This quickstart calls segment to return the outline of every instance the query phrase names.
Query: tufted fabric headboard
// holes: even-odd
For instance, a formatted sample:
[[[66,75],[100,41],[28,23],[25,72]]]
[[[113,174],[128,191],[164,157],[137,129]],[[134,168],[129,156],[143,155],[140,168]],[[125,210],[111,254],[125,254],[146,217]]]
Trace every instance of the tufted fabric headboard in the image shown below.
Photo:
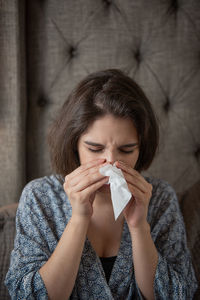
[[[141,85],[154,106],[159,121],[161,137],[159,151],[155,160],[146,174],[162,178],[170,182],[178,193],[183,193],[199,180],[200,176],[200,0],[194,0],[94,0],[62,0],[58,1],[48,0],[34,0],[30,1],[20,0],[0,0],[0,158],[0,169],[1,173],[0,188],[0,206],[9,203],[18,201],[22,188],[28,180],[52,173],[51,169],[46,138],[48,128],[60,107],[73,87],[85,76],[91,72],[108,68],[118,68],[124,71]]]

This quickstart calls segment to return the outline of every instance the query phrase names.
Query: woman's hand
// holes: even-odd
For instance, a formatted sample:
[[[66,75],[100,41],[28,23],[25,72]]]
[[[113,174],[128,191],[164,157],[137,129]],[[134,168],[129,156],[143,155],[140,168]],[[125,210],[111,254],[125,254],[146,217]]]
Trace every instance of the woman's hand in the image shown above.
[[[144,227],[147,223],[147,216],[149,203],[152,193],[152,185],[147,182],[139,173],[131,167],[126,164],[122,162],[116,162],[116,166],[122,170],[125,178],[127,182],[129,189],[132,194],[132,198],[127,205],[124,210],[124,215],[128,224],[130,228],[134,229]]]
[[[93,207],[92,207],[95,196],[96,191],[108,181],[108,178],[100,174],[99,169],[105,161],[104,159],[99,159],[82,165],[76,169],[71,173],[65,177],[65,182],[63,186],[66,193],[68,197],[72,207],[72,217],[74,216],[90,218],[93,212]]]

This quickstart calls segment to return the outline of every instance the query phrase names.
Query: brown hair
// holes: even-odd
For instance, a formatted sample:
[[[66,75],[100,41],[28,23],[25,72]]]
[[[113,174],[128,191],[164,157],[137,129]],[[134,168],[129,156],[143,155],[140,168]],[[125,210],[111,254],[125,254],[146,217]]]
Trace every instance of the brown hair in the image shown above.
[[[155,155],[158,144],[159,131],[156,119],[150,103],[144,93],[136,82],[119,70],[115,69],[109,69],[93,73],[88,76],[79,83],[71,93],[65,102],[57,118],[53,124],[49,133],[48,140],[50,148],[51,159],[52,165],[57,174],[65,176],[71,172],[80,165],[77,148],[77,144],[80,137],[94,121],[107,114],[111,114],[116,117],[127,118],[131,119],[137,131],[139,138],[139,157],[135,169],[139,171],[147,169],[150,165]]]

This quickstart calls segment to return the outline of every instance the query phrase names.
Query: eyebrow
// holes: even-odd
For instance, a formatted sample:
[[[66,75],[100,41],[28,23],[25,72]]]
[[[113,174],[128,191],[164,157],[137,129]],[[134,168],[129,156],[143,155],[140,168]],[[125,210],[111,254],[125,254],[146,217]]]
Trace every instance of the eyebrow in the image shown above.
[[[104,147],[104,145],[97,143],[89,141],[84,141],[85,144],[92,146],[100,147]],[[130,144],[126,144],[119,146],[125,148],[130,148],[138,145],[138,143],[128,143]]]

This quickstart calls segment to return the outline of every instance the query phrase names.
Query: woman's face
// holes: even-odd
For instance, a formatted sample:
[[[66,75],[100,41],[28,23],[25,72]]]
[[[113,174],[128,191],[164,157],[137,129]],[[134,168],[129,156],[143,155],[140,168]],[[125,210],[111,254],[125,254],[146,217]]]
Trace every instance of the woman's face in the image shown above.
[[[126,163],[134,168],[139,156],[139,144],[138,135],[132,121],[128,119],[124,119],[113,116],[109,114],[95,121],[88,129],[80,138],[78,142],[78,151],[79,155],[80,163],[83,164],[95,159],[102,158],[106,159],[107,162],[112,164],[116,161],[122,161]]]

